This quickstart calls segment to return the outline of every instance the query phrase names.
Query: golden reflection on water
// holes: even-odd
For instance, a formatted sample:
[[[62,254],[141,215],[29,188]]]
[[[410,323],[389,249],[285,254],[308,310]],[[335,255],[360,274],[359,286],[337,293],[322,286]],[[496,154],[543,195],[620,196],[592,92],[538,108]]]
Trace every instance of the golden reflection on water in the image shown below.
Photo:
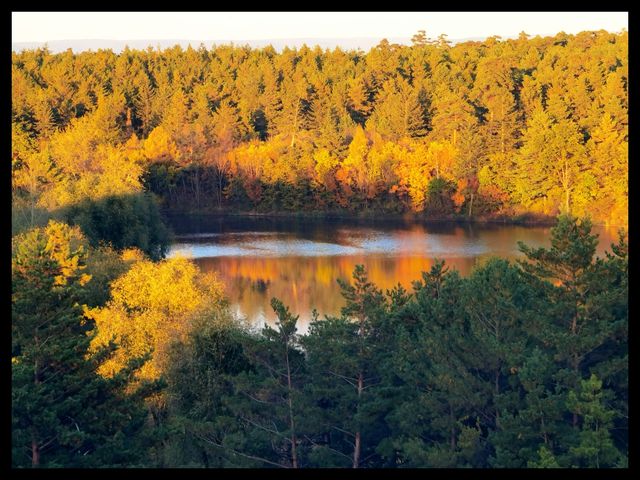
[[[305,255],[267,256],[246,255],[242,256],[222,256],[194,259],[203,271],[215,271],[224,284],[233,311],[246,318],[253,324],[275,323],[275,315],[270,306],[271,297],[277,297],[287,304],[293,313],[300,315],[299,331],[307,331],[312,309],[316,308],[321,316],[338,314],[344,302],[336,279],[350,280],[355,264],[365,264],[370,280],[384,291],[393,288],[399,283],[408,290],[412,290],[412,282],[421,278],[421,273],[430,269],[436,258],[443,258],[451,269],[456,269],[464,276],[468,275],[474,266],[495,255],[512,260],[520,256],[517,249],[517,241],[521,240],[532,246],[548,245],[550,229],[507,226],[488,228],[455,227],[434,233],[422,225],[414,225],[407,228],[385,231],[382,237],[395,247],[393,251],[344,255],[315,256],[306,251]],[[308,235],[297,233],[289,235],[292,240],[302,238],[324,242],[331,241],[341,245],[357,245],[368,238],[371,230],[338,229],[333,232],[312,233]],[[615,232],[598,227],[596,231],[600,234],[599,255],[608,249]],[[442,254],[435,254],[421,251],[427,240]],[[218,239],[220,245],[229,239]]]
[[[428,271],[433,263],[433,259],[417,257],[390,257],[366,255],[355,256],[289,257],[262,258],[250,257],[224,257],[202,258],[196,260],[203,271],[215,271],[224,284],[233,309],[253,322],[261,322],[265,320],[272,324],[275,320],[275,315],[270,306],[270,299],[275,296],[285,302],[295,314],[300,314],[300,329],[305,330],[313,308],[317,309],[321,316],[325,314],[337,314],[344,303],[337,280],[338,278],[349,280],[356,264],[365,264],[370,280],[383,290],[390,289],[399,283],[411,290],[411,282],[421,278],[421,271]],[[472,258],[451,258],[446,263],[463,272],[468,272],[476,260]]]

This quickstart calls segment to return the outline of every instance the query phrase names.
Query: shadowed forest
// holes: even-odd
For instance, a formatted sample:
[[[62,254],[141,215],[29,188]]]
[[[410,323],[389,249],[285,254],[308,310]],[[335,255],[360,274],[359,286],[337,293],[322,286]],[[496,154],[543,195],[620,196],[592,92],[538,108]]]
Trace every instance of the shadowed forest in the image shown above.
[[[628,36],[604,31],[504,40],[497,37],[452,45],[443,36],[431,40],[421,30],[407,47],[383,41],[368,52],[309,48],[276,50],[234,46],[86,52],[52,54],[44,49],[12,53],[12,467],[380,468],[427,467],[517,468],[624,468],[628,466],[628,248],[626,231],[598,257],[593,223],[628,226]],[[298,315],[276,297],[270,301],[279,321],[259,328],[232,313],[219,276],[180,256],[166,258],[172,236],[162,214],[194,211],[403,216],[419,219],[510,220],[545,219],[554,223],[547,246],[535,248],[519,242],[520,260],[490,258],[464,275],[438,260],[406,289],[399,284],[383,291],[360,264],[340,286],[345,306],[338,315],[321,317],[314,309],[307,333],[298,332]]]

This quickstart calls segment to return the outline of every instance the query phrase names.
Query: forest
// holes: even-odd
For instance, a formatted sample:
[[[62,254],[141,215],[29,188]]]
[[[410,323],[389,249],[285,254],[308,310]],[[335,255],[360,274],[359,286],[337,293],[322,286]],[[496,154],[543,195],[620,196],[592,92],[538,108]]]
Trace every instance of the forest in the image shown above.
[[[628,35],[603,31],[466,42],[453,45],[443,36],[432,40],[421,30],[407,47],[383,41],[369,52],[236,46],[59,53],[41,49],[12,53],[11,452],[13,468],[177,467],[198,468],[627,468],[629,455],[628,314]],[[494,258],[478,263],[467,277],[440,260],[411,284],[382,291],[359,264],[348,279],[338,279],[345,305],[338,315],[314,315],[307,333],[298,331],[299,315],[277,298],[270,300],[278,322],[258,327],[236,317],[218,275],[201,271],[192,259],[167,255],[172,236],[164,212],[204,212],[321,215],[391,215],[430,219],[519,221],[529,219],[554,221],[546,247],[519,244],[519,260]],[[595,223],[621,226],[618,240],[596,257]]]
[[[340,281],[346,304],[339,316],[314,319],[307,334],[297,334],[297,315],[275,298],[270,302],[278,317],[277,325],[258,329],[239,322],[230,313],[217,277],[201,273],[191,260],[179,257],[153,262],[137,248],[92,247],[80,229],[56,221],[14,237],[12,263],[12,466],[73,467],[354,467],[469,467],[482,468],[627,467],[628,454],[628,247],[622,235],[603,258],[593,256],[598,242],[589,221],[562,215],[553,229],[550,248],[520,246],[525,258],[515,263],[494,257],[464,278],[440,261],[413,283],[412,292],[399,287],[383,292],[368,280],[365,268],[357,266],[350,282]]]
[[[12,122],[14,206],[31,221],[87,199],[153,191],[166,211],[229,211],[412,215],[422,218],[552,218],[564,212],[612,225],[626,225],[628,204],[628,34],[600,31],[548,37],[521,35],[516,39],[491,38],[451,45],[444,36],[430,40],[423,30],[414,35],[411,47],[382,41],[368,52],[308,48],[276,50],[227,45],[182,49],[156,49],[50,54],[45,48],[12,53]]]

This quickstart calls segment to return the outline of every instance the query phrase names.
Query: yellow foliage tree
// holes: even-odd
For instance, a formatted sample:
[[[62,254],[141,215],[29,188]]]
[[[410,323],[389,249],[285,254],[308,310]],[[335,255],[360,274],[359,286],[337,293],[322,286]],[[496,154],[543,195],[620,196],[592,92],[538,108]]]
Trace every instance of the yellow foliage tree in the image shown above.
[[[340,162],[338,158],[334,156],[326,149],[321,149],[314,153],[313,158],[315,162],[314,170],[315,174],[314,180],[320,185],[323,185],[330,190],[335,189],[335,176],[334,178],[335,171]]]
[[[591,138],[587,144],[587,153],[592,171],[593,187],[597,201],[597,205],[590,204],[589,207],[597,209],[599,214],[611,224],[626,224],[626,218],[628,207],[628,143],[623,136],[616,121],[608,114],[604,114],[598,126],[594,131]]]
[[[424,209],[427,187],[432,177],[430,170],[428,151],[428,144],[420,141],[413,144],[411,149],[407,151],[401,162],[398,165],[398,174],[400,185],[407,190],[410,200],[412,210],[418,212]]]
[[[36,197],[39,206],[50,209],[54,209],[75,203],[85,198],[94,199],[113,194],[121,195],[140,191],[142,187],[139,179],[142,172],[142,157],[140,153],[140,145],[135,136],[123,145],[118,142],[116,112],[109,113],[108,108],[117,108],[117,99],[103,100],[99,101],[96,111],[81,118],[72,120],[66,129],[55,132],[50,139],[42,141],[39,153],[23,162],[21,172],[15,177],[19,185],[26,187],[32,199]]]
[[[369,141],[364,131],[361,126],[357,126],[352,140],[348,149],[348,155],[344,160],[341,167],[342,173],[339,177],[344,179],[351,185],[367,195],[371,187],[370,182],[371,179],[368,167],[368,161],[367,156],[370,149]]]
[[[265,142],[254,141],[241,145],[229,152],[228,156],[230,163],[230,170],[235,175],[240,175],[251,182],[261,179],[266,182],[287,181],[292,181],[292,176],[294,173],[285,160],[284,151],[286,147],[286,143],[282,137],[277,137]]]
[[[435,177],[440,178],[441,176],[449,178],[451,176],[457,155],[457,150],[451,142],[447,141],[434,141],[429,144],[427,154],[428,162],[435,171]]]
[[[146,260],[139,261],[125,274],[111,284],[111,298],[103,308],[87,309],[85,314],[95,321],[97,332],[91,344],[92,351],[114,340],[120,346],[115,355],[101,366],[99,373],[105,376],[111,376],[123,368],[130,359],[152,352],[152,359],[143,366],[139,373],[140,379],[157,379],[164,369],[167,350],[172,341],[183,339],[189,330],[193,319],[221,306],[224,300],[223,287],[213,274],[201,274],[194,263],[187,259],[177,257],[156,263]]]
[[[58,181],[51,184],[51,188],[45,190],[39,200],[40,205],[49,208],[54,208],[75,203],[86,198],[96,199],[111,195],[122,195],[142,191],[140,178],[143,172],[139,151],[134,151],[119,145],[100,144],[92,149],[92,169],[84,172],[76,171],[68,167],[60,172]],[[45,164],[40,168],[46,168]]]
[[[370,191],[370,195],[378,194],[378,190],[388,190],[394,183],[396,179],[396,170],[395,165],[398,159],[401,155],[402,148],[397,144],[388,140],[387,142],[374,143],[368,156],[368,166],[367,170],[369,179],[369,184],[376,187],[373,191]]]
[[[144,142],[143,151],[144,155],[149,161],[178,160],[180,156],[178,149],[174,141],[172,140],[170,135],[164,127],[160,126],[154,128]]]
[[[13,166],[12,171],[12,181],[14,189],[19,189],[27,194],[27,201],[30,212],[31,220],[30,224],[33,225],[34,221],[35,208],[39,203],[42,193],[48,189],[55,180],[56,169],[51,160],[48,149],[44,148],[37,152],[24,155],[19,166]]]

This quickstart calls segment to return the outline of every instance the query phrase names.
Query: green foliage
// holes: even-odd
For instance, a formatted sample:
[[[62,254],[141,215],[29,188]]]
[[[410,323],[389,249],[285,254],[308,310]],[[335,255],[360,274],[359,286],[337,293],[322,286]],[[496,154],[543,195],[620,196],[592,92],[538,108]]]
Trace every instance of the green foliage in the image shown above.
[[[602,31],[451,44],[420,31],[410,47],[382,42],[368,52],[300,48],[281,51],[221,45],[212,48],[52,54],[42,49],[12,54],[12,229],[15,235],[12,247],[12,448],[13,466],[346,467],[620,467],[628,464],[628,246],[622,237],[603,258],[595,258],[597,242],[589,221],[569,216],[590,214],[594,221],[628,223],[628,34]],[[168,236],[151,193],[157,195],[163,208],[280,211],[423,212],[428,217],[564,213],[552,231],[549,248],[520,247],[525,258],[514,265],[502,260],[487,260],[466,279],[437,261],[409,293],[400,287],[384,293],[369,281],[363,266],[356,267],[351,283],[340,282],[346,305],[339,317],[313,320],[307,335],[297,334],[297,317],[274,298],[278,323],[255,332],[235,325],[225,308],[207,308],[187,325],[183,309],[192,299],[181,301],[173,322],[190,333],[171,348],[166,373],[168,393],[147,401],[160,387],[139,382],[147,357],[133,359],[109,379],[95,373],[118,354],[112,341],[93,351],[87,349],[96,332],[81,306],[99,307],[109,300],[109,285],[124,275],[138,255],[122,255],[133,246],[157,261],[167,252]],[[141,291],[133,275],[120,303],[126,304]],[[138,342],[146,349],[154,333],[138,328]],[[104,309],[100,322],[113,327],[110,309]],[[60,215],[79,229],[48,221]],[[159,308],[153,319],[165,322],[167,313]],[[133,270],[156,271],[149,263]]]
[[[87,257],[86,261],[87,273],[91,275],[91,281],[85,287],[83,292],[82,303],[90,307],[95,307],[104,305],[108,300],[110,295],[109,286],[111,282],[125,273],[128,269],[131,263],[123,259],[121,254],[110,247],[106,246],[95,248],[89,247],[87,251]]]
[[[532,460],[527,463],[527,467],[532,468],[559,468],[560,466],[554,456],[547,447],[541,446],[538,452],[538,460]]]
[[[158,465],[200,467],[452,467],[497,468],[620,467],[626,465],[628,445],[627,246],[621,239],[604,258],[593,258],[596,242],[588,221],[563,216],[551,233],[551,248],[521,247],[527,258],[514,265],[502,259],[489,259],[464,278],[438,260],[409,293],[400,286],[384,293],[371,283],[363,266],[357,265],[350,282],[339,280],[346,304],[339,317],[314,318],[306,335],[297,334],[297,316],[276,298],[271,301],[278,321],[255,331],[234,322],[225,308],[214,309],[194,322],[185,341],[176,341],[169,355],[166,440],[155,456]]]
[[[25,232],[33,228],[46,226],[49,221],[53,219],[55,214],[43,208],[37,207],[32,208],[24,203],[23,201],[15,197],[12,202],[11,219],[11,230],[12,236]]]
[[[455,209],[452,196],[456,190],[456,186],[452,182],[440,177],[441,178],[433,178],[429,183],[427,189],[427,196],[425,212],[427,215],[440,216],[449,215],[454,213]]]
[[[152,259],[157,260],[163,258],[168,248],[170,238],[168,229],[163,222],[156,202],[150,194],[142,194],[122,197],[113,196],[98,200],[86,200],[69,208],[65,215],[70,224],[79,225],[93,246],[97,246],[103,243],[109,245],[118,250],[134,247],[140,249]]]
[[[253,367],[242,351],[246,333],[230,324],[222,312],[213,317],[206,317],[196,324],[185,343],[175,344],[171,354],[170,368],[167,374],[170,401],[168,406],[173,433],[169,439],[170,445],[164,455],[168,464],[178,466],[197,466],[214,467],[237,466],[242,461],[231,455],[226,455],[222,444],[230,445],[242,432],[229,403],[235,400],[233,378]]]
[[[595,468],[616,466],[621,458],[621,452],[617,450],[613,443],[610,432],[616,412],[607,407],[608,391],[602,391],[602,382],[593,373],[590,378],[581,381],[580,392],[570,391],[567,398],[567,407],[582,417],[582,423],[579,442],[577,446],[571,447],[570,452],[574,458],[574,466]]]
[[[146,416],[143,400],[158,389],[159,385],[145,384],[132,388],[133,376],[147,359],[139,358],[129,362],[120,374],[110,379],[101,378],[95,371],[117,348],[113,343],[89,356],[88,349],[93,333],[91,326],[83,316],[79,302],[91,277],[84,273],[86,254],[83,245],[84,241],[78,229],[51,221],[46,228],[36,229],[14,238],[12,261],[12,465],[16,467],[31,466],[61,467],[128,466],[139,464],[144,458],[144,437],[142,433]]]

